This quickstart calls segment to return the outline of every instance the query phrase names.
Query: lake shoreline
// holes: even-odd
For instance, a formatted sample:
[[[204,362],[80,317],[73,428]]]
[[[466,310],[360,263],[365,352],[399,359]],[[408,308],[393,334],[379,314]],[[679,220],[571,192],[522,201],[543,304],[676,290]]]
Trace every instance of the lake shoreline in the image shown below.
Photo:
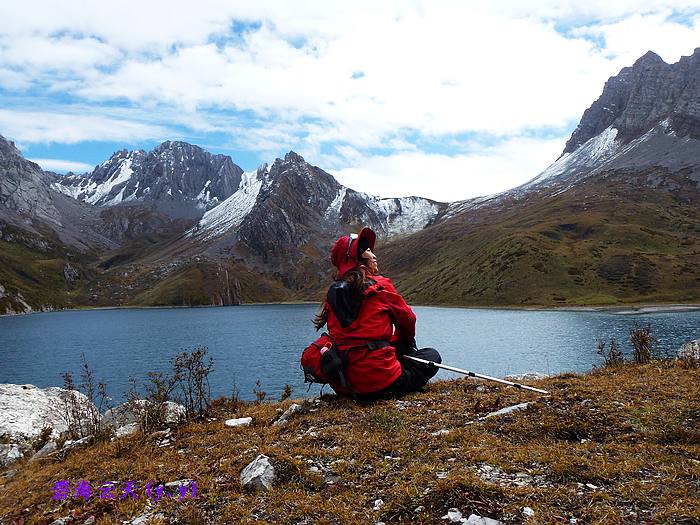
[[[655,313],[663,313],[686,312],[700,310],[700,303],[632,303],[624,305],[591,305],[541,306],[515,306],[501,305],[495,306],[412,304],[409,306],[416,307],[480,310],[534,311],[571,312],[601,312],[619,315],[635,315]],[[0,314],[0,317],[12,317],[20,315],[28,315],[46,313],[103,310],[143,310],[166,309],[213,308],[247,306],[302,305],[318,305],[316,301],[285,301],[281,302],[267,302],[243,303],[236,305],[203,305],[183,306],[179,305],[159,306],[104,306],[69,308],[33,311],[25,313]]]

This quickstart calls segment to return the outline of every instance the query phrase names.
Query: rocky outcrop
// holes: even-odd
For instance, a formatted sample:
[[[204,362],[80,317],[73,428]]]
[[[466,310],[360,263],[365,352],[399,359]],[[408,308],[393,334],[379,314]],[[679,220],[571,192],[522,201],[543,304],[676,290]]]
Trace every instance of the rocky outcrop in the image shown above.
[[[636,61],[633,66],[624,68],[618,74],[607,81],[602,94],[584,113],[582,119],[566,145],[564,153],[572,152],[589,140],[611,126],[618,130],[618,138],[624,142],[628,142],[644,134],[657,124],[667,119],[671,130],[678,136],[700,139],[700,47],[691,56],[682,58],[677,64],[668,65],[659,56],[650,51]]]
[[[33,220],[47,223],[57,227],[61,226],[61,214],[53,203],[52,194],[50,190],[50,178],[46,176],[38,165],[25,159],[13,143],[0,136],[0,220],[4,214],[9,221],[13,217],[16,224],[31,228]]]

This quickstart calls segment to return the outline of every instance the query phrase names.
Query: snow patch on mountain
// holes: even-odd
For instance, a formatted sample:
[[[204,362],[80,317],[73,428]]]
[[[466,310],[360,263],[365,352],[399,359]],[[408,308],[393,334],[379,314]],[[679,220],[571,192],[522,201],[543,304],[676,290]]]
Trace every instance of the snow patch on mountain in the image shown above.
[[[347,188],[342,186],[337,195],[334,199],[330,204],[325,213],[325,216],[328,217],[332,215],[339,215],[344,201],[347,193]]]
[[[620,142],[616,140],[617,130],[612,125],[583,144],[571,153],[565,153],[538,176],[518,189],[528,189],[534,186],[553,181],[563,174],[569,175],[591,169],[598,166],[613,157],[619,149]]]
[[[211,209],[204,214],[196,226],[187,232],[187,236],[194,236],[209,239],[223,234],[230,230],[239,226],[254,207],[258,195],[269,170],[266,166],[255,171],[245,172],[241,175],[241,181],[236,192],[217,206]]]
[[[423,198],[417,197],[389,198],[382,198],[365,194],[362,194],[367,203],[368,207],[381,217],[385,217],[386,223],[386,231],[389,236],[417,231],[424,228],[435,219],[440,210],[439,205]]]
[[[121,161],[120,168],[106,181],[98,185],[95,182],[91,182],[86,189],[88,196],[84,200],[90,204],[96,204],[109,195],[114,188],[129,181],[133,173],[132,164],[132,158],[129,156]],[[108,205],[113,205],[121,202],[123,195],[123,187],[122,192],[109,201]]]

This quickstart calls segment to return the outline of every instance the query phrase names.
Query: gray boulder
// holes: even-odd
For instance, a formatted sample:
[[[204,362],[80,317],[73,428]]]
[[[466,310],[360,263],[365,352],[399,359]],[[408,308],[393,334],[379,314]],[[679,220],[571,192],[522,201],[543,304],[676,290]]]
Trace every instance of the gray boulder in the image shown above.
[[[241,486],[245,489],[260,491],[265,491],[271,489],[276,479],[276,473],[274,468],[266,455],[261,454],[254,460],[244,468],[240,475]]]
[[[48,441],[44,446],[31,457],[30,461],[32,462],[48,456],[56,452],[58,448],[56,443],[53,441]]]

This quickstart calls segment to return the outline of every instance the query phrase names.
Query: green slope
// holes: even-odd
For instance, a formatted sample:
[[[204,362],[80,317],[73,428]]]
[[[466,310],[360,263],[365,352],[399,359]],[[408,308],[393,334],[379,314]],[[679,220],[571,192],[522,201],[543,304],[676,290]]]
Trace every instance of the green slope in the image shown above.
[[[384,272],[397,280],[399,289],[414,303],[459,305],[510,305],[514,306],[587,305],[652,302],[700,302],[700,194],[694,182],[680,175],[663,174],[664,187],[647,187],[644,182],[655,173],[613,174],[584,182],[559,195],[533,193],[520,200],[511,199],[476,210],[468,211],[450,220],[382,246]]]
[[[8,312],[24,312],[27,304],[34,310],[47,310],[77,306],[81,302],[78,298],[81,287],[94,275],[89,266],[96,258],[91,254],[80,253],[63,245],[48,232],[41,236],[2,223],[0,239],[0,285],[5,290],[0,293],[0,314]],[[63,272],[67,265],[78,273],[68,280]]]

